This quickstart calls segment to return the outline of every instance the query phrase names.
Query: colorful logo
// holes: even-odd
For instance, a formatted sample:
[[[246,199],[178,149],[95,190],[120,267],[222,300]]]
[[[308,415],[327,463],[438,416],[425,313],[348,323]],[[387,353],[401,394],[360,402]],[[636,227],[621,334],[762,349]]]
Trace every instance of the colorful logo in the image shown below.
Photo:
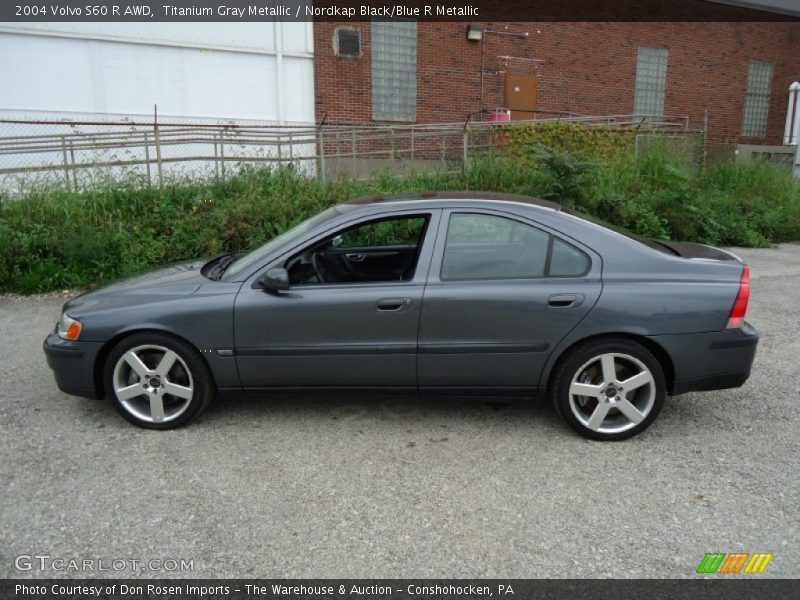
[[[732,553],[719,553],[706,553],[696,570],[697,574],[737,574],[741,573],[748,574],[759,574],[764,572],[773,557],[773,553],[748,553],[744,552]]]

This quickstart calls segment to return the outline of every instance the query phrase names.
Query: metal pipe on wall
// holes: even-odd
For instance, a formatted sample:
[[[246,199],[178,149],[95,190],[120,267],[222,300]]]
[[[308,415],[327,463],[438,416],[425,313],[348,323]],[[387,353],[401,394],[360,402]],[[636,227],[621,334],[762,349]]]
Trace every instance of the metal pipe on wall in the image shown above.
[[[784,145],[797,145],[800,132],[800,82],[793,82],[789,88],[789,95],[785,125],[784,140]]]

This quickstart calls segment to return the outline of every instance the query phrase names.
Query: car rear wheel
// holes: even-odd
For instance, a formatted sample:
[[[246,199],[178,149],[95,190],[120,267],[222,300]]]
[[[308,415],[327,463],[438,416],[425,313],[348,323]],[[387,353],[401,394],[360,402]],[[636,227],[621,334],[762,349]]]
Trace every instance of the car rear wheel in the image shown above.
[[[169,429],[187,424],[203,411],[213,396],[213,386],[208,368],[197,351],[184,341],[169,335],[154,333],[140,333],[126,338],[113,348],[106,362],[105,373],[105,389],[115,407],[122,416],[138,426],[154,429]]]
[[[577,348],[557,367],[551,390],[553,405],[572,428],[585,437],[597,440],[615,441],[629,438],[645,430],[657,417],[663,405],[666,385],[662,367],[650,351],[636,342],[623,338],[611,338],[588,343]]]

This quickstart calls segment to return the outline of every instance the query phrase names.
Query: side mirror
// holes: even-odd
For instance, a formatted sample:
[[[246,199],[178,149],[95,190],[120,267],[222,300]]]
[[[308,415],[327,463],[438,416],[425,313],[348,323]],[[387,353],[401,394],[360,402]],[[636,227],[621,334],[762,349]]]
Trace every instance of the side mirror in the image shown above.
[[[259,277],[258,282],[259,286],[268,291],[284,291],[290,289],[289,274],[285,268],[278,267],[270,269],[263,275]]]

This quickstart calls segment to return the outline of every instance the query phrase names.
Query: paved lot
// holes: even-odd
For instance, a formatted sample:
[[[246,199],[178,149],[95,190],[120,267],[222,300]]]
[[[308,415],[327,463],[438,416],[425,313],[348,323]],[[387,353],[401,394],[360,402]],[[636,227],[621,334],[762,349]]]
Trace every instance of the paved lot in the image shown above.
[[[799,577],[800,568],[800,245],[783,245],[779,249],[738,251],[752,267],[753,291],[749,320],[763,333],[752,379],[742,389],[670,398],[656,424],[638,438],[619,444],[597,444],[578,438],[547,408],[490,404],[481,401],[384,397],[362,398],[256,398],[216,402],[193,427],[167,432],[140,431],[121,419],[107,403],[66,396],[56,389],[39,345],[58,316],[63,297],[0,298],[0,480],[0,577],[40,575],[15,571],[13,558],[21,554],[48,554],[53,557],[110,560],[193,559],[195,576],[326,577],[585,577],[688,577],[707,551],[769,551],[775,554],[765,576]],[[153,572],[124,570],[119,576],[153,576]]]

